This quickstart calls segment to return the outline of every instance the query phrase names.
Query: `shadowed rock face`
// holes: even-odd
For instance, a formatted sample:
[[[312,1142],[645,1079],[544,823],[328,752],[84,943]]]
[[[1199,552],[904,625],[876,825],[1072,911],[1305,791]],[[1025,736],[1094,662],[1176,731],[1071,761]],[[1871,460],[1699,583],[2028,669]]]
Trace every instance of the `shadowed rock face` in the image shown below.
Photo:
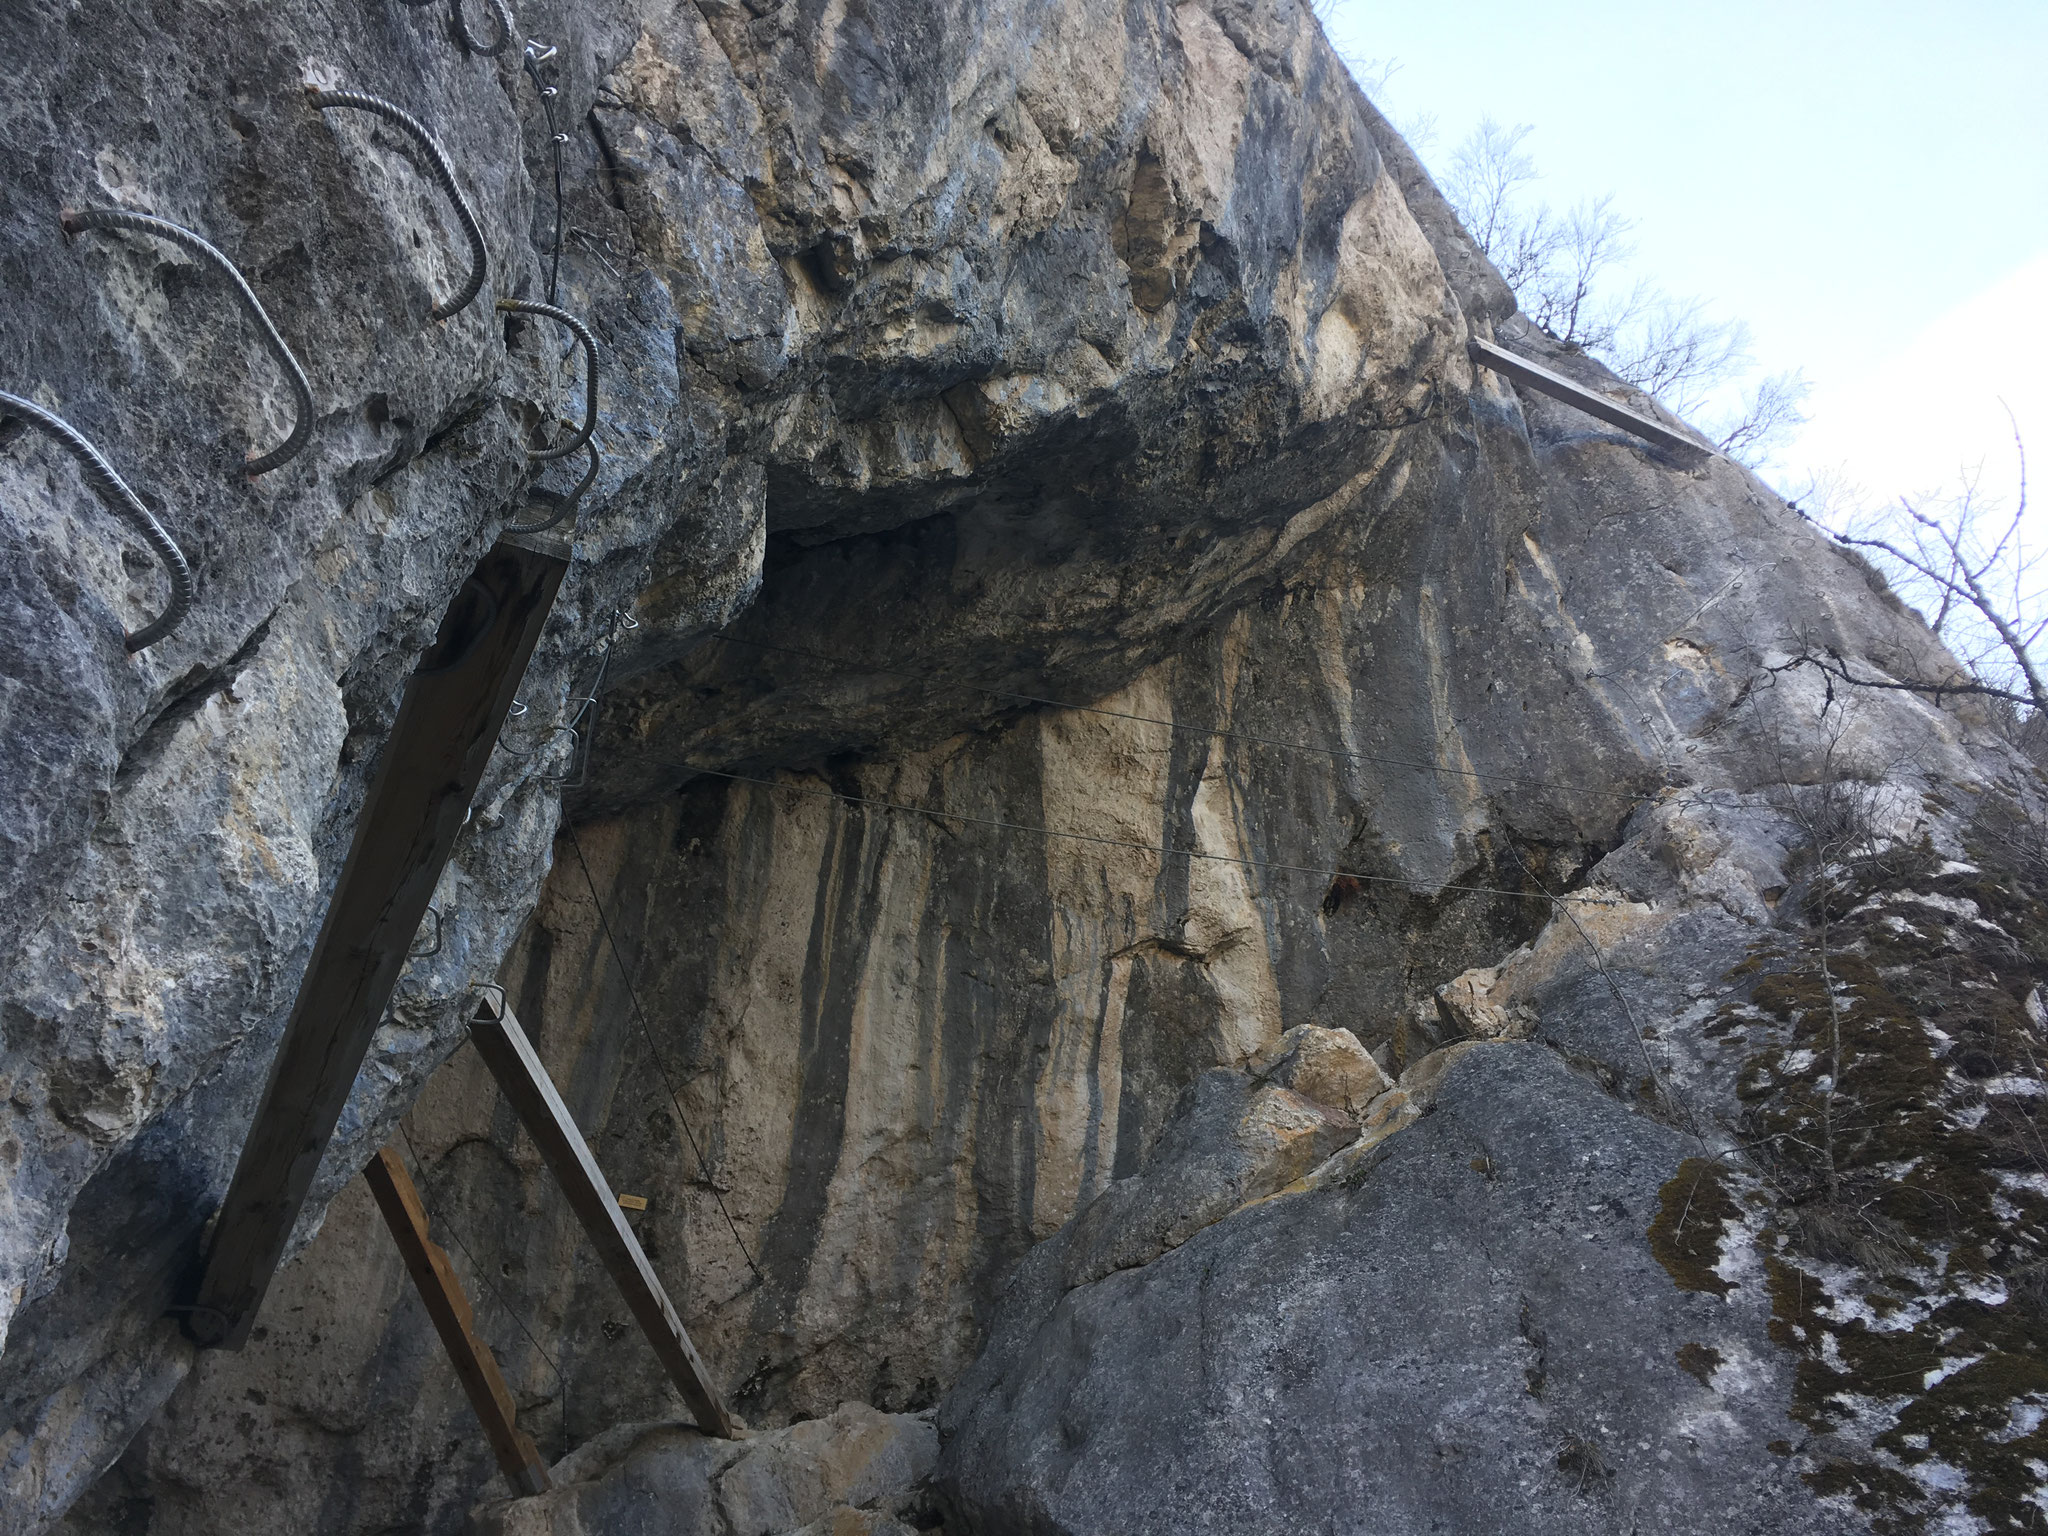
[[[564,194],[560,297],[601,339],[604,472],[573,529],[577,563],[438,899],[440,949],[412,962],[322,1174],[317,1208],[245,1354],[197,1361],[162,1315],[227,1179],[407,668],[473,561],[525,499],[525,440],[576,388],[551,336],[475,309],[430,327],[462,245],[401,143],[305,107],[306,82],[380,89],[434,124],[488,233],[494,294],[544,295],[553,258],[552,143],[529,81],[450,45],[440,9],[284,3],[221,18],[177,8],[17,6],[0,25],[29,76],[0,112],[20,165],[0,194],[1,355],[159,503],[201,576],[189,627],[133,662],[118,637],[153,597],[70,469],[34,438],[0,442],[7,601],[0,1062],[9,1108],[0,1149],[0,1529],[96,1531],[455,1531],[492,1471],[355,1171],[404,1114],[424,1183],[535,1434],[553,1454],[677,1410],[536,1158],[460,1037],[460,998],[501,979],[618,1188],[650,1197],[639,1231],[725,1392],[754,1424],[947,1403],[939,1492],[976,1532],[1351,1528],[1422,1530],[1509,1506],[1558,1531],[1603,1512],[1676,1529],[1731,1508],[1760,1531],[1829,1531],[1871,1487],[1901,1508],[1946,1477],[1794,1392],[1795,1333],[1766,1338],[1768,1220],[1706,1255],[1648,1236],[1681,1160],[1741,1164],[1737,1059],[1715,1010],[1747,1008],[1758,943],[1806,944],[1813,807],[1855,781],[1873,837],[1962,857],[2022,770],[1973,715],[1887,695],[1835,709],[1780,660],[1815,642],[1895,672],[1936,665],[1934,641],[1858,565],[1732,464],[1686,467],[1466,364],[1514,302],[1297,5],[575,3],[521,8],[521,30],[555,43]],[[59,237],[57,207],[116,201],[184,220],[238,260],[312,373],[319,421],[306,457],[247,485],[238,454],[278,436],[283,396],[240,321],[179,257],[122,236]],[[1300,1028],[1348,1029],[1397,1088],[1320,1104],[1280,1042]],[[671,1435],[622,1457],[658,1482],[703,1453]],[[1517,346],[1617,396],[1603,369],[1534,340]],[[1185,1325],[1217,1276],[1234,1299],[1209,1333]],[[602,715],[563,733],[604,665]],[[1975,1469],[1914,1516],[1967,1505]]]

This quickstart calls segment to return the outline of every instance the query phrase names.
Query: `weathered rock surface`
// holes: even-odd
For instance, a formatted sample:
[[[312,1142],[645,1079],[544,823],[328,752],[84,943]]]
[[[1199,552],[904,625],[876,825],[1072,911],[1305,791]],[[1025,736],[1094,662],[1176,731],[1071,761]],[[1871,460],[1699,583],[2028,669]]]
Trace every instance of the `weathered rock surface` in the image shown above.
[[[1928,671],[1939,648],[1866,570],[1732,464],[1685,466],[1466,364],[1513,300],[1324,43],[1307,7],[1278,0],[522,5],[520,29],[556,43],[565,197],[561,293],[603,342],[604,475],[575,525],[576,570],[437,903],[441,947],[414,960],[349,1108],[305,1232],[248,1352],[198,1361],[163,1315],[225,1183],[407,667],[476,556],[524,499],[526,434],[571,393],[549,338],[477,311],[426,326],[461,244],[407,151],[373,129],[308,113],[307,79],[381,88],[434,122],[488,231],[495,294],[544,291],[554,230],[549,127],[517,63],[456,52],[439,7],[121,7],[12,6],[1,39],[28,74],[0,111],[19,172],[1,190],[0,353],[160,501],[202,577],[193,624],[133,662],[116,633],[150,597],[70,469],[34,438],[4,442],[0,928],[15,946],[0,1003],[0,1533],[42,1529],[121,1458],[69,1520],[77,1533],[453,1532],[492,1478],[488,1457],[353,1170],[405,1119],[431,1203],[535,1436],[587,1469],[561,1519],[651,1481],[714,1500],[686,1469],[728,1453],[675,1429],[604,1437],[679,1409],[457,1026],[470,987],[502,980],[618,1188],[650,1197],[638,1230],[725,1391],[754,1424],[947,1403],[946,1488],[974,1532],[1460,1527],[1742,1529],[1793,1532],[2010,1517],[2035,1489],[2030,1261],[2048,1205],[2025,1142],[2037,1083],[2040,870],[1972,851],[2025,848],[2036,783],[1981,714],[1897,695],[1830,702],[1790,656],[1826,644],[1871,670]],[[283,425],[267,363],[201,274],[126,236],[61,241],[56,207],[108,200],[185,219],[238,259],[313,373],[320,421],[305,459],[247,486],[236,457]],[[1913,1136],[1864,1138],[1861,1194],[1968,1214],[1962,1238],[1906,1208],[1844,1238],[1840,1188],[1800,1161],[1846,986],[1867,1036],[1866,1102],[1908,1092]],[[1664,1197],[1687,1158],[1732,1170],[1697,1228]],[[1853,924],[1825,870],[1911,848],[1932,862],[1860,874]],[[1618,396],[1604,369],[1531,337],[1517,347]],[[601,724],[563,732],[609,656]]]
[[[1687,1149],[1683,1134],[1629,1111],[1539,1045],[1481,1044],[1449,1064],[1430,1112],[1340,1179],[1261,1203],[1201,1232],[1148,1264],[1075,1283],[1035,1250],[1004,1299],[987,1350],[947,1404],[945,1484],[973,1530],[1012,1532],[1363,1532],[1628,1530],[1817,1532],[1858,1530],[1860,1519],[1822,1507],[1772,1440],[1783,1441],[1791,1364],[1766,1338],[1769,1302],[1752,1286],[1730,1299],[1677,1290],[1644,1243],[1645,1195],[1673,1177]]]
[[[485,1504],[471,1514],[470,1536],[910,1536],[928,1523],[921,1490],[937,1459],[937,1434],[928,1416],[890,1415],[850,1402],[828,1416],[734,1442],[710,1439],[688,1425],[623,1425],[605,1432],[550,1469],[555,1488],[545,1495]]]
[[[1272,1048],[1253,1060],[1250,1067],[1259,1079],[1293,1091],[1317,1103],[1354,1117],[1364,1113],[1376,1098],[1393,1087],[1385,1073],[1351,1031],[1304,1024],[1289,1028]]]
[[[0,501],[8,520],[0,773],[8,804],[0,915],[8,962],[0,1034],[8,1119],[0,1146],[0,1530],[35,1529],[85,1488],[189,1367],[191,1353],[163,1312],[228,1176],[406,672],[470,567],[524,500],[526,432],[561,413],[577,382],[536,328],[508,329],[490,307],[495,296],[544,292],[534,180],[549,161],[542,111],[511,65],[467,59],[439,31],[445,18],[379,5],[336,17],[304,4],[240,11],[22,4],[0,14],[0,40],[26,71],[0,107],[13,172],[0,192],[0,342],[10,391],[34,395],[85,431],[154,507],[194,562],[200,598],[185,628],[137,658],[122,655],[119,631],[160,602],[159,584],[51,444],[13,430],[0,451]],[[548,729],[590,684],[605,635],[652,563],[685,582],[662,622],[681,631],[722,621],[758,577],[760,513],[710,494],[723,467],[724,424],[713,392],[683,388],[670,291],[643,268],[616,276],[573,244],[562,260],[560,302],[588,316],[604,347],[604,473],[575,529],[578,557],[523,690],[532,728],[496,760],[439,893],[439,950],[410,967],[317,1187],[313,1221],[456,1042],[455,1004],[498,960],[528,914],[549,853],[563,753]],[[58,232],[64,205],[137,207],[197,228],[237,262],[312,375],[316,421],[304,455],[252,483],[239,470],[244,447],[282,438],[291,408],[271,365],[214,275],[148,238]],[[312,82],[363,86],[401,99],[438,133],[485,231],[492,274],[477,304],[430,325],[426,308],[460,281],[463,240],[412,151],[358,114],[322,116],[304,98]],[[600,155],[586,135],[568,149],[583,223],[601,232]],[[560,72],[565,105],[580,114],[595,94],[585,49]]]

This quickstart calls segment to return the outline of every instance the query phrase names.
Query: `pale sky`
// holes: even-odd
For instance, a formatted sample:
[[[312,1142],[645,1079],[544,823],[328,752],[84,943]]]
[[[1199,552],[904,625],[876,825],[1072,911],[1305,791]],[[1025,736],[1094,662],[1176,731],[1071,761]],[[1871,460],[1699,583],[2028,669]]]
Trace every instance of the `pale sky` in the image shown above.
[[[1812,385],[1809,426],[1781,457],[1780,485],[1834,468],[1882,496],[1927,490],[1982,460],[1987,485],[2003,490],[2014,480],[2010,431],[1997,397],[2010,404],[2033,451],[2034,509],[2048,503],[2048,192],[2048,0],[1974,0],[1912,4],[1870,0],[1445,0],[1331,0],[1324,21],[1337,48],[1354,59],[1399,62],[1376,101],[1400,125],[1435,119],[1424,159],[1439,166],[1482,115],[1535,128],[1525,144],[1545,175],[1536,192],[1560,206],[1606,192],[1636,225],[1634,270],[1677,295],[1706,299],[1715,313],[1748,321],[1763,372],[1802,368]]]

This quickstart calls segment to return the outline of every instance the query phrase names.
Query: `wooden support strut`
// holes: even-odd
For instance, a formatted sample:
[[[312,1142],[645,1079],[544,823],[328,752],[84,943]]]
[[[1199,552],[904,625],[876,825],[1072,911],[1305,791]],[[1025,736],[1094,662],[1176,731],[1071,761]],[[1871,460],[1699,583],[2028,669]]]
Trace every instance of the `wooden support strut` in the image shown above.
[[[545,1493],[552,1487],[545,1465],[532,1439],[516,1423],[517,1406],[488,1346],[475,1334],[473,1310],[444,1250],[430,1239],[427,1213],[400,1156],[388,1145],[364,1168],[364,1175],[488,1440],[501,1472],[517,1496]]]
[[[677,1314],[553,1082],[507,1003],[485,996],[471,1022],[471,1038],[561,1186],[600,1259],[702,1429],[717,1438],[736,1439],[738,1434]]]
[[[1467,342],[1470,360],[1521,384],[1561,400],[1590,415],[1693,461],[1707,456],[1711,451],[1699,442],[1540,365],[1474,337]]]
[[[286,1246],[470,805],[569,563],[561,556],[502,540],[481,562],[445,614],[439,635],[409,679],[212,1238],[187,1328],[201,1345],[239,1349],[244,1343]]]

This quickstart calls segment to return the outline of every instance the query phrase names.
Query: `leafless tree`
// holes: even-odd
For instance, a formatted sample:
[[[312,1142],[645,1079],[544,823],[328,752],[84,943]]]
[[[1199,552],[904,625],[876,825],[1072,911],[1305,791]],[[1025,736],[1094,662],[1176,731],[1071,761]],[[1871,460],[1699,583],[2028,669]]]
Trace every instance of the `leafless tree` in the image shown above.
[[[1601,350],[1611,354],[1616,373],[1681,409],[1691,406],[1698,385],[1717,383],[1741,372],[1747,364],[1748,329],[1739,322],[1714,320],[1705,315],[1703,302],[1665,299],[1638,289],[1627,329],[1601,344]]]
[[[1769,463],[1775,451],[1807,420],[1800,408],[1810,388],[1800,369],[1764,377],[1742,392],[1740,404],[1732,419],[1722,422],[1716,444],[1724,454],[1754,469]]]
[[[1751,370],[1748,329],[1742,322],[1710,318],[1702,301],[1676,299],[1646,282],[1627,282],[1632,226],[1607,197],[1588,200],[1562,212],[1527,193],[1540,174],[1524,143],[1532,130],[1484,118],[1450,157],[1441,186],[1467,229],[1515,292],[1525,313],[1555,339],[1598,356],[1622,378],[1656,396],[1684,417],[1700,412],[1711,395]],[[1724,453],[1758,468],[1803,419],[1798,409],[1807,387],[1797,372],[1769,377],[1747,390],[1734,412],[1704,425]]]
[[[2027,483],[2025,443],[2015,420],[2011,423],[2018,468],[2018,493],[2009,515],[2001,499],[1983,492],[1981,468],[1965,475],[1956,493],[1933,499],[1904,499],[1871,512],[1823,507],[1818,521],[1840,524],[1832,532],[1837,541],[1866,553],[1905,600],[1914,604],[1965,670],[1955,677],[1887,679],[1861,673],[1833,652],[1798,657],[1793,664],[1815,666],[1843,684],[1934,694],[1970,694],[2014,707],[2021,721],[2048,710],[2048,686],[2037,650],[2048,627],[2048,581],[2041,573],[2042,551],[2027,544]],[[1825,499],[1830,488],[1823,486],[1803,500]]]
[[[1539,176],[1534,160],[1520,147],[1532,130],[1530,124],[1507,129],[1488,116],[1463,140],[1451,157],[1441,185],[1469,232],[1512,288],[1519,292],[1539,276],[1554,242],[1551,211],[1543,204],[1529,212],[1520,206],[1521,189]]]

